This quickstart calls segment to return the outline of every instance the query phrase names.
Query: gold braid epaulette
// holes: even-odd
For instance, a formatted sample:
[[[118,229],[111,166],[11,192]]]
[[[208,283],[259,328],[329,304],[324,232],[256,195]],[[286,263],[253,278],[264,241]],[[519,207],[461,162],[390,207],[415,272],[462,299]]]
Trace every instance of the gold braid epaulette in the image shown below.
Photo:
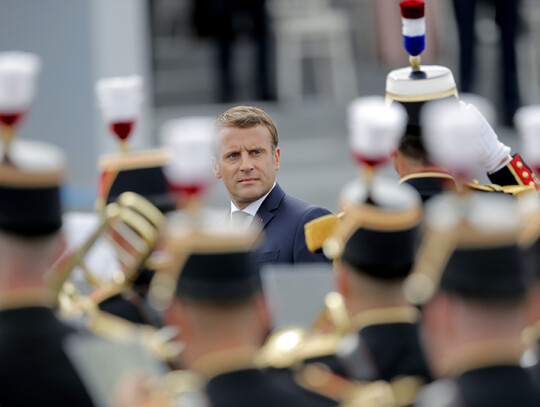
[[[521,195],[536,192],[535,187],[530,185],[507,185],[503,186],[495,184],[489,184],[485,185],[479,184],[476,180],[471,183],[463,184],[466,188],[477,191],[490,192],[501,192],[506,194],[510,194],[516,197],[520,197]]]
[[[304,225],[306,246],[313,253],[322,248],[324,242],[333,232],[340,219],[343,215],[343,213],[337,214],[339,215],[330,214],[314,219]]]

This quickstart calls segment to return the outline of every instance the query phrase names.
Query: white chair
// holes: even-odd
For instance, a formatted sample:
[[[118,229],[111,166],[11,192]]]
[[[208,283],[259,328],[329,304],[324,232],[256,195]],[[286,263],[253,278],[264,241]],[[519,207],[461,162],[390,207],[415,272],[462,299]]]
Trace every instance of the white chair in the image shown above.
[[[309,59],[314,63],[316,92],[331,98],[337,103],[344,103],[349,101],[357,95],[357,82],[354,52],[349,21],[347,16],[343,11],[332,8],[328,0],[273,0],[269,5],[269,10],[274,22],[273,26],[276,39],[277,77],[277,97],[280,102],[293,102],[297,103],[303,101],[303,61]],[[328,59],[330,70],[329,76],[324,74],[324,65],[320,63],[321,59]]]

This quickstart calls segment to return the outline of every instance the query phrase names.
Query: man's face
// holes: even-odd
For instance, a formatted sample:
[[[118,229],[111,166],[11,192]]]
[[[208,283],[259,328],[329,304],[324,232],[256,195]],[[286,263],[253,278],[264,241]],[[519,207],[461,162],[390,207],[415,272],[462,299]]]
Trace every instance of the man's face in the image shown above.
[[[233,203],[241,210],[270,191],[275,181],[276,172],[279,168],[280,149],[278,148],[272,153],[271,133],[266,126],[260,124],[250,128],[225,127],[217,133],[217,156],[214,162],[214,172],[217,179],[222,179]]]

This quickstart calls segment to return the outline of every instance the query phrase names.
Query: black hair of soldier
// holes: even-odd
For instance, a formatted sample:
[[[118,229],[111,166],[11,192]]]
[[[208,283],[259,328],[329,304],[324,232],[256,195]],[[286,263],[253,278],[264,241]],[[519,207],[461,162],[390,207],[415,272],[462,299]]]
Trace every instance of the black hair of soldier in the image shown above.
[[[427,102],[422,101],[420,102],[397,102],[405,107],[409,118],[405,133],[400,140],[398,147],[398,149],[405,157],[421,163],[422,165],[431,166],[432,164],[429,158],[429,155],[424,145],[422,132],[422,128],[420,124],[421,110]],[[453,95],[445,98],[434,100],[437,101],[441,101],[445,100],[454,101],[459,101]]]

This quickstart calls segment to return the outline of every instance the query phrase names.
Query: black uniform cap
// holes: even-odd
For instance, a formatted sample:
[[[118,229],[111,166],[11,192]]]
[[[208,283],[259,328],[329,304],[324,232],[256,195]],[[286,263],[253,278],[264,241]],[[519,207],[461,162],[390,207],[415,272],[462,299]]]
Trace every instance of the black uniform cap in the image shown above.
[[[385,181],[381,179],[375,182],[369,195],[369,203],[358,205],[350,204],[345,208],[344,222],[354,222],[353,229],[356,229],[348,239],[345,245],[342,257],[342,261],[353,267],[356,271],[374,276],[383,279],[389,279],[405,277],[409,272],[413,264],[418,241],[419,227],[422,211],[421,201],[416,191],[408,185],[398,185],[391,181]],[[367,193],[365,187],[357,183],[356,190],[357,199]],[[362,203],[365,198],[360,198]]]
[[[518,203],[513,197],[502,194],[472,193],[468,196],[466,207],[459,199],[449,194],[438,197],[431,203],[431,207],[427,209],[426,219],[429,226],[437,222],[446,222],[440,217],[444,214],[447,219],[462,219],[453,230],[448,230],[448,234],[454,234],[456,245],[442,271],[440,286],[441,290],[456,294],[465,298],[484,300],[519,299],[525,295],[529,278],[525,265],[524,254],[517,244],[522,223],[518,208]],[[465,208],[466,212],[460,212]]]
[[[58,231],[62,225],[62,209],[60,188],[64,173],[65,160],[62,151],[54,146],[44,143],[16,140],[11,147],[7,161],[0,162],[0,230],[13,234],[25,237],[35,237],[44,236]],[[0,157],[3,154],[0,147]]]
[[[104,204],[108,204],[115,201],[123,193],[129,191],[137,193],[147,199],[163,213],[167,213],[176,209],[175,202],[169,188],[163,169],[166,159],[165,152],[158,150],[140,152],[126,153],[114,156],[108,156],[102,157],[100,164],[101,170],[105,172],[111,172],[115,174],[111,184],[102,186],[104,195]],[[107,177],[103,177],[102,182],[107,182]]]
[[[180,298],[207,302],[230,303],[239,301],[249,298],[261,289],[261,282],[258,265],[249,251],[236,251],[223,253],[195,253],[190,255],[179,276],[175,295]]]
[[[524,296],[527,288],[528,280],[522,253],[516,244],[497,247],[481,248],[459,248],[453,252],[444,270],[441,280],[440,286],[442,290],[453,293],[465,298],[487,300],[510,299],[518,299]]]
[[[409,118],[405,133],[402,138],[400,144],[400,148],[407,148],[408,153],[414,156],[427,157],[427,153],[422,138],[422,128],[420,118],[421,110],[427,102],[437,100],[448,99],[457,101],[458,94],[452,72],[448,68],[441,66],[425,66],[421,65],[419,71],[414,71],[411,67],[397,69],[392,71],[387,75],[386,84],[386,96],[388,100],[401,103],[405,107]]]

